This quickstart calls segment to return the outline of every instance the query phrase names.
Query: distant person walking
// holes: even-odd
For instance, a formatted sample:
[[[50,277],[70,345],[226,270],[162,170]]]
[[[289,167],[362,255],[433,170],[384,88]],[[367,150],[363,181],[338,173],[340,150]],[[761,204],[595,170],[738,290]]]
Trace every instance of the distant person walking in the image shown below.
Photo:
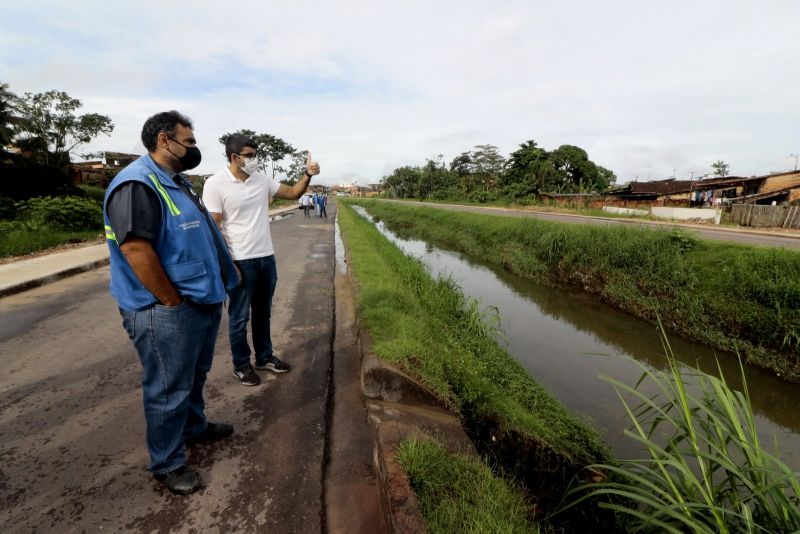
[[[321,216],[327,218],[326,206],[328,201],[327,195],[321,195],[320,198],[320,204]]]
[[[202,487],[198,475],[186,466],[184,443],[218,440],[230,436],[234,430],[230,424],[208,422],[204,412],[203,388],[211,365],[226,292],[239,284],[236,268],[218,231],[183,172],[194,168],[202,161],[189,118],[170,110],[149,117],[142,128],[141,139],[148,152],[122,170],[107,188],[103,209],[107,241],[110,252],[111,293],[117,301],[125,330],[136,348],[142,367],[142,391],[150,465],[153,476],[174,494],[189,494]]]
[[[300,202],[303,209],[305,218],[309,218],[309,209],[311,202],[310,196],[306,194],[304,194],[301,198]]]
[[[291,370],[291,366],[274,356],[270,330],[271,306],[277,280],[277,271],[269,224],[269,201],[271,197],[294,200],[304,195],[312,177],[320,172],[319,165],[308,155],[304,174],[294,186],[288,186],[259,171],[260,164],[256,150],[256,143],[250,138],[240,134],[232,134],[224,147],[229,166],[206,180],[202,197],[215,222],[219,225],[228,248],[241,275],[241,284],[230,291],[229,320],[229,334],[232,356],[233,374],[242,385],[253,386],[261,382],[251,363],[251,351],[247,338],[248,319],[252,318],[252,337],[255,369],[284,373]]]
[[[321,217],[320,195],[318,192],[315,192],[313,196],[315,211],[317,217]]]

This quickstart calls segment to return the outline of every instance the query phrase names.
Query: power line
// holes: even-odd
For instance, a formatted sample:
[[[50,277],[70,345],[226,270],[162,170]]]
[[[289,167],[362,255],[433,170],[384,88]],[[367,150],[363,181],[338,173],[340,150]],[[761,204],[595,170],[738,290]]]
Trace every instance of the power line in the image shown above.
[[[795,157],[794,153],[789,155],[785,156],[773,162],[758,168],[751,170],[744,174],[755,174],[757,171],[771,167],[790,157]]]

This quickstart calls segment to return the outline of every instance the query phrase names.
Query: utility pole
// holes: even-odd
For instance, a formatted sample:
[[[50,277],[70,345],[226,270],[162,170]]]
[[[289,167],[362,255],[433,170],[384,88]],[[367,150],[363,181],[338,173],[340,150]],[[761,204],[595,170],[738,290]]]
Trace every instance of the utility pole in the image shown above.
[[[672,179],[675,179],[676,175],[677,168],[674,168],[673,171]]]
[[[788,155],[791,157],[795,157],[795,164],[794,171],[797,171],[798,165],[798,160],[799,154],[797,153],[796,153]]]

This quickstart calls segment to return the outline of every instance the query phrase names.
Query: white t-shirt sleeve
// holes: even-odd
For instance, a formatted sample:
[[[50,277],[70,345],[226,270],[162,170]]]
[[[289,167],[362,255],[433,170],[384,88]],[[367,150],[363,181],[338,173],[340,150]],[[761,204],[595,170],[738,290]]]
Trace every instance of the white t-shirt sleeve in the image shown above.
[[[209,179],[204,183],[203,194],[203,202],[209,212],[218,213],[223,213],[223,205],[222,196],[215,180]]]
[[[272,198],[277,192],[281,184],[280,183],[277,179],[273,178],[268,178],[268,183],[269,197]]]

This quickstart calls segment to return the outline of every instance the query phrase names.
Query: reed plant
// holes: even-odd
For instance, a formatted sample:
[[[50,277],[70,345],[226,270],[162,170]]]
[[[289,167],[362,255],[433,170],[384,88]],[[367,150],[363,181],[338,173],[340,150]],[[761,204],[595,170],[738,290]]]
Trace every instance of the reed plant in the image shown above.
[[[643,371],[638,383],[630,386],[610,377],[605,377],[615,388],[632,424],[625,434],[647,450],[649,457],[596,464],[588,468],[608,474],[605,481],[579,484],[567,493],[567,504],[556,513],[562,513],[586,499],[601,499],[601,506],[630,517],[630,532],[757,533],[800,532],[800,482],[797,474],[774,452],[768,451],[758,434],[743,369],[740,362],[742,391],[730,388],[720,368],[718,377],[680,366],[661,330],[669,365],[666,371],[655,371],[638,362]],[[647,396],[639,388],[646,381],[653,382],[659,393],[655,396]]]

